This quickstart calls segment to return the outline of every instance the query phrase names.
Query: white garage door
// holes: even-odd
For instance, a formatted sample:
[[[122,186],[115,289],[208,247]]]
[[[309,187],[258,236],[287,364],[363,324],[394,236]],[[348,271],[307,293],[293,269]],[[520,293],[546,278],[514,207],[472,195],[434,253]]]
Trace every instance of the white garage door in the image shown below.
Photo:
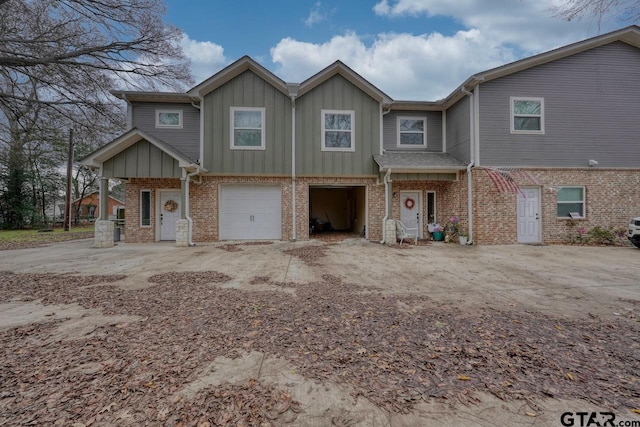
[[[281,201],[282,195],[280,186],[260,185],[220,185],[220,202],[219,235],[221,240],[247,240],[270,239],[282,239],[282,214]]]

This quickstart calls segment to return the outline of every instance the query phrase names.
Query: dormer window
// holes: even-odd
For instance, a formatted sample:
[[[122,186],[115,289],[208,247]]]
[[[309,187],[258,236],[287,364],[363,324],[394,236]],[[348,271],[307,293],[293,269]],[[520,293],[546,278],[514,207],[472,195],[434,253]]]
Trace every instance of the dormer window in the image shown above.
[[[156,110],[156,128],[164,128],[181,129],[183,126],[183,114],[182,110]]]

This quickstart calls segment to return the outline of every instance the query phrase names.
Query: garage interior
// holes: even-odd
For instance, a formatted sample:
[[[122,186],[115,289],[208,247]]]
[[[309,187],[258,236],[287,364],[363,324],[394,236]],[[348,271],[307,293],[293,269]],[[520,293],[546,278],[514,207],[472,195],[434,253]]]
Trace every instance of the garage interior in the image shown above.
[[[332,233],[351,233],[358,236],[366,236],[366,186],[309,186],[309,229],[310,237]]]

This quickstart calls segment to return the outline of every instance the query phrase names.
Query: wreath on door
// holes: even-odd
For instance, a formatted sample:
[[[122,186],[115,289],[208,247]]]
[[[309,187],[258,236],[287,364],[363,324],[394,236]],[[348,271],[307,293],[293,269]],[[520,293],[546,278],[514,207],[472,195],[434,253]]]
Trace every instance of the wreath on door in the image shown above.
[[[172,200],[168,200],[164,205],[164,209],[169,212],[173,212],[178,208],[178,204],[174,201]]]
[[[415,206],[415,202],[414,199],[410,198],[407,198],[404,203],[405,207],[410,210],[411,209]]]

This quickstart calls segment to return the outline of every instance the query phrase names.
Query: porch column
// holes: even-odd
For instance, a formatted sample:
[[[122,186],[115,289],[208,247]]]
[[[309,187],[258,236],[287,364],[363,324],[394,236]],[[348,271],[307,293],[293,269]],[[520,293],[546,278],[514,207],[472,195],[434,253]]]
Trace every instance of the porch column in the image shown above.
[[[100,194],[99,219],[95,222],[94,237],[94,247],[99,248],[106,248],[114,246],[114,222],[108,220],[108,185],[109,179],[105,177],[101,177],[100,182]]]

